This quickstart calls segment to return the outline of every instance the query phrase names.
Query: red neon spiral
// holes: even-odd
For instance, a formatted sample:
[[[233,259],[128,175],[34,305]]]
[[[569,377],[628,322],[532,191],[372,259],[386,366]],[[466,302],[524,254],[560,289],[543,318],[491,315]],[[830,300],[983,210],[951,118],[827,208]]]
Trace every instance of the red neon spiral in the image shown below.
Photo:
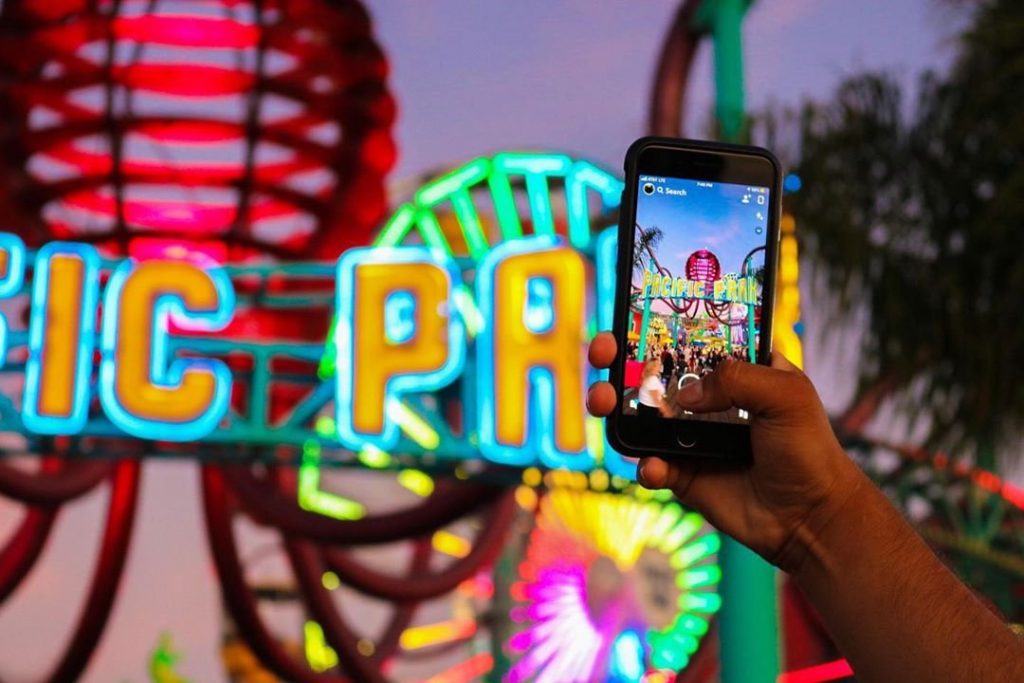
[[[700,281],[711,284],[720,279],[721,275],[721,267],[718,259],[713,253],[706,249],[701,249],[692,253],[687,259],[685,266],[685,271],[688,279],[696,281]]]
[[[267,254],[282,257],[332,257],[348,246],[363,243],[386,209],[383,179],[396,158],[390,130],[395,105],[386,87],[387,61],[371,37],[369,18],[355,0],[27,0],[6,5],[0,19],[0,77],[8,83],[0,91],[0,139],[14,162],[0,173],[10,189],[0,191],[22,220],[15,226],[33,246],[56,238],[94,242],[112,253],[239,262]]]

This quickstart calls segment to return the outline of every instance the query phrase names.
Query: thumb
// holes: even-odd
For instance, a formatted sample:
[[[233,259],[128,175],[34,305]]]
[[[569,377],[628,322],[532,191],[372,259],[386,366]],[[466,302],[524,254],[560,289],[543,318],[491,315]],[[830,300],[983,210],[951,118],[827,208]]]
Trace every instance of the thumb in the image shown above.
[[[681,407],[694,412],[713,412],[724,411],[734,407],[745,409],[756,415],[766,415],[788,408],[793,401],[803,399],[807,382],[804,375],[796,369],[784,369],[725,359],[716,370],[697,381],[685,385],[675,394],[675,402]]]

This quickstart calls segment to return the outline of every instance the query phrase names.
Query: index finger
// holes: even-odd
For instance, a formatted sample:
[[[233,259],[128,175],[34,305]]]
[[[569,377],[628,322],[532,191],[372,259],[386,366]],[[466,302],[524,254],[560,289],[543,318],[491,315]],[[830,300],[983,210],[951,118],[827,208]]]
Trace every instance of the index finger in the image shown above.
[[[589,346],[588,353],[588,358],[590,363],[594,368],[603,369],[609,368],[613,363],[618,350],[617,347],[617,342],[613,334],[609,332],[602,332],[594,337]]]

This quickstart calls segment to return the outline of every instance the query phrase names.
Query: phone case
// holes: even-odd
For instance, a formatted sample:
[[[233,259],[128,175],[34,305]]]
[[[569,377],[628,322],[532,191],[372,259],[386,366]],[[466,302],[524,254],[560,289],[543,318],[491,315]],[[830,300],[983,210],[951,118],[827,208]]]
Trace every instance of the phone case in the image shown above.
[[[687,150],[731,153],[760,156],[769,161],[774,169],[775,182],[772,191],[775,196],[773,221],[769,224],[775,228],[775,240],[769,240],[769,248],[766,253],[766,274],[764,287],[770,295],[766,295],[762,304],[761,333],[762,342],[758,362],[766,365],[770,362],[773,319],[774,315],[781,213],[781,163],[769,150],[759,147],[709,141],[648,136],[634,141],[627,150],[624,162],[625,182],[620,209],[618,232],[617,284],[632,279],[632,257],[634,229],[631,223],[635,211],[638,158],[642,150],[650,146],[669,147]],[[652,455],[736,461],[750,459],[749,428],[746,428],[745,448],[742,453],[727,452],[706,448],[683,449],[667,452],[661,449],[646,448],[622,442],[619,426],[623,413],[619,404],[605,420],[608,443],[620,453],[637,456]],[[609,380],[614,387],[619,401],[622,397],[624,363],[620,354],[625,347],[628,311],[628,288],[617,285],[613,322],[613,330],[620,352],[609,372]]]

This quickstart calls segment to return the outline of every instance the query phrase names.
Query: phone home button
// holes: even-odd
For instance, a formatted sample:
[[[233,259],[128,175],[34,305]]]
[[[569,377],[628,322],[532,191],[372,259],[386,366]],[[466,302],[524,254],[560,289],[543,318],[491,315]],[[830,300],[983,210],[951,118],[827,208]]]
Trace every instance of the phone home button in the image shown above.
[[[676,441],[681,447],[689,449],[695,447],[697,441],[691,430],[685,426],[678,426],[676,432]]]

